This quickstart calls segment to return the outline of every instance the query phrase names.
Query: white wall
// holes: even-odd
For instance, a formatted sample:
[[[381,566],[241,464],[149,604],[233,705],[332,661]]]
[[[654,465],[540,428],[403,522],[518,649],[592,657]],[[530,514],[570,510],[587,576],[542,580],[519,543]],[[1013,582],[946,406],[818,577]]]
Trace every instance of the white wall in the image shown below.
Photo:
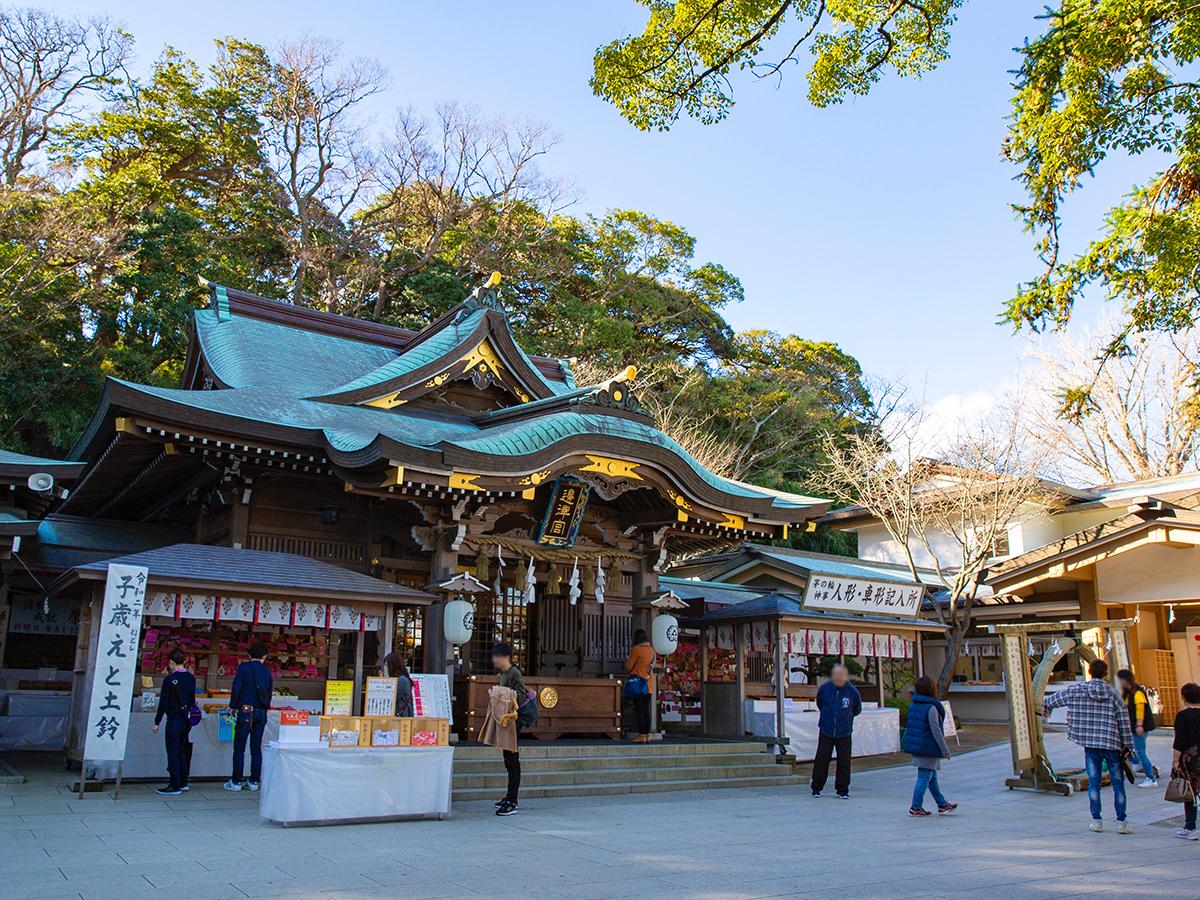
[[[858,539],[858,555],[860,559],[907,565],[907,559],[900,544],[891,537],[883,525],[867,525],[857,529]],[[939,563],[944,567],[953,568],[961,564],[961,548],[956,540],[948,536],[938,535],[930,542],[938,558],[936,562],[920,543],[915,541],[910,544],[917,567],[934,569]]]
[[[1096,594],[1101,603],[1107,604],[1195,600],[1200,598],[1200,549],[1147,545],[1096,562]]]

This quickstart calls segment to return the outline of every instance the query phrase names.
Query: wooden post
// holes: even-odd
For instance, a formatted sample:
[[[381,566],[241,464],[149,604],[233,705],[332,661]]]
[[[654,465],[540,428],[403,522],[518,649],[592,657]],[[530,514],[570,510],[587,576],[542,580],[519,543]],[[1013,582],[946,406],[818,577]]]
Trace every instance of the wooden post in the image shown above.
[[[393,645],[395,638],[395,619],[397,612],[396,604],[386,603],[382,632],[379,636],[379,658],[378,662],[382,670],[383,657],[396,649]],[[412,662],[408,659],[407,664]]]
[[[120,798],[121,785],[123,773],[123,761],[119,761],[117,766],[117,770],[115,783],[114,800],[116,800]]]
[[[735,720],[738,724],[738,737],[743,738],[746,732],[745,723],[745,714],[744,703],[746,699],[746,688],[744,658],[744,623],[738,623],[735,627],[735,639],[736,679],[738,703]]]
[[[364,654],[365,634],[361,629],[356,633],[353,683],[353,715],[362,715],[362,696],[364,668]]]
[[[782,636],[779,626],[781,621],[776,623],[775,646],[776,715],[776,737],[779,754],[783,754],[788,742],[785,715],[785,684],[786,678]]]
[[[917,677],[924,675],[923,648],[923,633],[918,630],[915,634],[914,647],[914,653],[917,673]]]
[[[882,657],[876,657],[877,697],[878,707],[882,710],[885,706],[885,700],[883,676],[883,672]]]

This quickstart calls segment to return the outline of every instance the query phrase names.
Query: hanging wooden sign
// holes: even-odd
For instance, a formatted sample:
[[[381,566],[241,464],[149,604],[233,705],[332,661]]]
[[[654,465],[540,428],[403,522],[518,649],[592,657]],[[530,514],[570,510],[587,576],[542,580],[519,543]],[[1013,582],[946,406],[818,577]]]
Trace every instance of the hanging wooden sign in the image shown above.
[[[590,486],[574,477],[564,476],[555,480],[553,492],[541,525],[537,540],[538,544],[555,547],[572,547],[575,542],[583,519],[590,493]]]

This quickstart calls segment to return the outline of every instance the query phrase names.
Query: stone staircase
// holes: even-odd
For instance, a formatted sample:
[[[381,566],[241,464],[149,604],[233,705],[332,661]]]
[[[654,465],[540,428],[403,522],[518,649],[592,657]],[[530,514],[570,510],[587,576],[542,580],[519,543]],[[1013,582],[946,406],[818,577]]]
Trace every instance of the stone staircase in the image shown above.
[[[624,743],[541,743],[534,741],[521,746],[522,781],[521,798],[532,798],[805,784],[805,780],[792,774],[790,767],[778,764],[766,744],[750,741],[717,741],[659,742],[643,745]],[[454,801],[494,800],[504,796],[507,780],[499,749],[472,744],[455,747],[453,790]]]

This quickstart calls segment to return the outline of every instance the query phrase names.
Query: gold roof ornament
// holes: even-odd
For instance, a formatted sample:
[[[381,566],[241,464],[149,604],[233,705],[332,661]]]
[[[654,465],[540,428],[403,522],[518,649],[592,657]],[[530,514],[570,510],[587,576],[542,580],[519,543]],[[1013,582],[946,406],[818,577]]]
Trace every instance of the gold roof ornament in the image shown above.
[[[502,280],[502,274],[498,271],[493,271],[484,285],[486,290],[494,288],[500,284]]]

